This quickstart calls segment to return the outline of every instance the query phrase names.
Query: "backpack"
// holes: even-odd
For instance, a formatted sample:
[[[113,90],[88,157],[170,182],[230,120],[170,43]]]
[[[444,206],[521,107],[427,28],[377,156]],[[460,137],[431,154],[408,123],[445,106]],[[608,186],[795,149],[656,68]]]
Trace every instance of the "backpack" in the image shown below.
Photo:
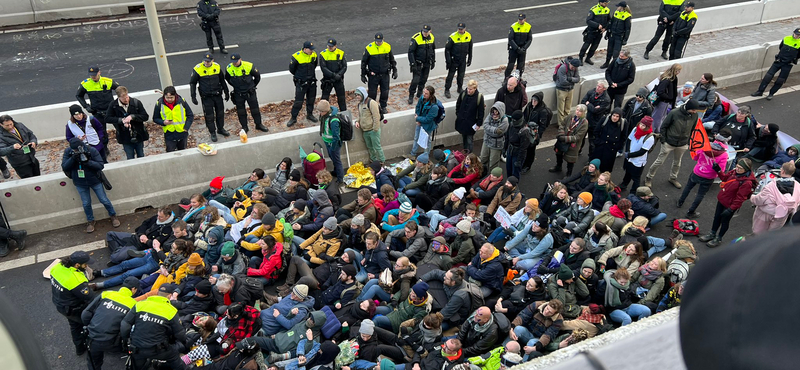
[[[225,185],[220,191],[214,198],[214,200],[230,208],[232,207],[235,201],[235,197],[236,193],[235,190]]]
[[[700,231],[699,228],[699,224],[696,220],[686,219],[675,219],[673,222],[673,228],[679,232],[684,235],[695,235],[693,236],[699,235]]]
[[[433,121],[437,125],[445,119],[446,115],[445,109],[441,101],[442,100],[437,99],[438,112],[436,116]]]
[[[386,123],[386,121],[384,117],[384,111],[381,109],[379,109],[380,115],[380,120],[381,122]],[[368,97],[367,98],[364,103],[368,105],[366,106],[369,106],[370,102],[374,100]]]
[[[354,291],[354,298],[359,296],[363,288],[363,284],[357,280],[355,280],[355,282],[351,287],[344,289],[341,293],[339,298],[342,299],[347,292]]]
[[[353,129],[352,118],[349,114],[340,112],[336,114],[340,122],[340,137],[341,141],[348,141],[352,140],[353,136]]]
[[[263,285],[261,281],[257,278],[251,277],[240,276],[241,280],[241,288],[246,290],[249,294],[250,297],[254,297],[253,301],[260,299],[263,295]],[[274,275],[277,276],[277,274]]]
[[[471,299],[471,312],[473,312],[479,308],[485,305],[485,301],[482,293],[480,287],[475,284],[471,283],[472,282],[465,281],[466,285],[466,289]]]
[[[292,228],[291,224],[285,221],[285,218],[281,218],[279,221],[283,224],[284,228],[283,227],[283,232],[284,242],[293,240],[294,235],[294,231]]]
[[[656,144],[658,140],[655,138],[655,134],[653,134],[652,132],[646,135],[644,140],[643,143],[647,141],[649,138],[654,137],[654,142],[650,149],[648,150],[648,154],[653,152],[656,146]]]
[[[556,66],[554,70],[553,75],[552,77],[554,82],[557,82],[557,75],[558,71],[562,66],[566,65],[566,61],[562,60]],[[569,57],[568,59],[570,59]]]

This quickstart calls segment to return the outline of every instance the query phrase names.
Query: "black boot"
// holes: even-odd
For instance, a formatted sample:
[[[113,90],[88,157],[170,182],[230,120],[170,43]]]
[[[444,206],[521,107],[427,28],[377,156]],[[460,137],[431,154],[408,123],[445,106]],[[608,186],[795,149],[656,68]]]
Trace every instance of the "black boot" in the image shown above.
[[[217,134],[215,133],[211,133],[210,135],[212,142],[217,142],[218,140]]]
[[[312,114],[314,113],[310,113],[306,115],[306,119],[309,121],[313,123],[317,123],[320,121]]]
[[[643,56],[644,59],[649,60],[649,51],[646,51]]]
[[[594,65],[594,63],[588,56],[585,60],[585,63],[590,65]]]
[[[599,67],[602,69],[607,69],[609,66],[609,62],[607,61]]]
[[[567,163],[567,171],[566,176],[568,177],[572,175],[574,167],[574,163]]]
[[[447,99],[451,98],[451,95],[449,90],[445,90],[445,93],[444,94],[445,98],[449,98]]]
[[[661,55],[662,58],[665,59],[669,59],[669,58],[666,51],[663,51]]]
[[[230,135],[230,133],[226,130],[223,128],[217,130],[217,133],[225,137],[229,137]]]
[[[296,117],[292,117],[286,122],[286,126],[289,127],[291,127],[298,122]]]
[[[548,170],[549,172],[554,173],[562,172],[562,167],[561,165],[557,165],[553,167],[552,167]]]
[[[227,49],[223,46],[220,46],[220,52],[223,54],[228,54],[228,53]]]
[[[23,250],[25,247],[25,240],[27,236],[27,231],[25,230],[22,230],[18,231],[11,231],[10,234],[9,238],[14,240],[16,243],[18,251],[19,250]]]
[[[408,99],[408,104],[410,105],[414,103],[414,94],[412,93],[410,93]]]
[[[7,167],[6,167],[2,169],[2,174],[4,179],[7,179],[11,177],[11,174]]]
[[[10,252],[8,246],[7,241],[0,241],[0,257],[3,257],[7,256]]]
[[[260,131],[267,132],[270,130],[267,127],[262,124],[257,124],[259,125],[256,125],[255,129]]]

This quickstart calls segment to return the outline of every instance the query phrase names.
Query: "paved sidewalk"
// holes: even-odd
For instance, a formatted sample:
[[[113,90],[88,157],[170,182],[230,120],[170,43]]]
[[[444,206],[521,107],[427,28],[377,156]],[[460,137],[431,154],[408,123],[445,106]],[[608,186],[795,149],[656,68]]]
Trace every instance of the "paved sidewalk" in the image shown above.
[[[689,43],[685,55],[694,56],[721,51],[736,47],[760,44],[779,40],[791,33],[800,18],[786,20],[693,35]],[[272,134],[289,130],[284,123],[289,118],[292,101],[261,105],[262,119]],[[42,164],[42,173],[60,172],[61,154],[68,144],[64,140],[41,144],[37,151],[37,156]],[[527,62],[523,78],[528,81],[528,86],[551,83],[553,69],[561,58]],[[473,78],[478,82],[480,91],[485,94],[494,94],[503,82],[504,65],[496,68],[487,69],[465,75],[465,82]],[[413,109],[414,105],[407,104],[408,92],[408,84],[392,84],[388,105],[390,112]],[[210,142],[202,112],[195,112],[195,119],[190,133],[188,146],[192,147],[202,142]],[[660,42],[652,52],[650,60],[642,59],[645,43],[627,45],[637,66],[646,65],[665,61],[660,56]],[[164,152],[163,133],[160,127],[149,123],[150,140],[145,143],[145,155],[159,154]],[[233,135],[229,138],[219,137],[221,141],[237,140],[240,127],[234,108],[226,114],[226,127]],[[606,53],[604,49],[593,57],[595,65],[583,65],[580,70],[581,75],[591,75],[603,72],[599,67],[605,59]],[[437,97],[444,102],[457,100],[456,87],[451,88],[452,99],[444,99],[444,77],[427,81],[436,89]],[[114,162],[126,159],[121,146],[111,137],[109,161]],[[301,112],[295,129],[314,126],[304,119],[305,107]],[[353,92],[348,92],[348,109],[355,111],[356,102]],[[253,124],[251,119],[249,136],[257,136],[266,134],[252,129]],[[681,76],[681,80],[689,79],[697,80],[700,76]],[[346,78],[359,78],[352,70]],[[709,66],[709,71],[713,72],[715,67]],[[535,38],[532,47],[537,47]],[[605,47],[606,43],[602,42],[600,47]],[[439,63],[439,68],[443,68],[443,63]],[[14,174],[13,179],[18,177]]]

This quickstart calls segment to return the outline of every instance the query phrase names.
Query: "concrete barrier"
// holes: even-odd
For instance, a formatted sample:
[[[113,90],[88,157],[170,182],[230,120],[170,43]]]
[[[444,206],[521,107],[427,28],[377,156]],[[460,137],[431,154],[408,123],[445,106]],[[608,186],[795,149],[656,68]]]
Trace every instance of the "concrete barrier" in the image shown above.
[[[14,25],[19,24],[27,24],[35,22],[33,10],[33,5],[30,0],[25,1],[19,0],[9,0],[0,3],[0,26]]]
[[[800,2],[795,0],[764,0],[764,4],[761,18],[763,22],[767,22],[781,20],[795,17],[796,15],[800,13]]]

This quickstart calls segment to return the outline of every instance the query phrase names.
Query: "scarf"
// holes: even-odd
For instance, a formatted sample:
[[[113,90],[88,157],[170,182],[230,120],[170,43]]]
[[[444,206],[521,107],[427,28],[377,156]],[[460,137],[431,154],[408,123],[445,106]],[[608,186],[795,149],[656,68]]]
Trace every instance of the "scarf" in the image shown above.
[[[646,129],[648,130],[642,130],[637,124],[636,129],[634,135],[635,139],[638,140],[642,137],[652,133],[652,128]]]
[[[222,258],[223,264],[227,265],[231,265],[238,260],[239,256],[239,252],[235,252],[231,259],[226,261],[227,260],[223,259]]]
[[[595,183],[595,189],[603,192],[605,196],[604,203],[612,200],[609,192],[606,185],[602,185]]]
[[[613,271],[607,271],[604,277],[606,283],[617,289],[606,289],[605,298],[605,303],[609,306],[613,307],[617,307],[621,305],[620,295],[620,291],[629,289],[629,283],[625,285],[622,285],[612,277]]]
[[[76,137],[85,136],[84,142],[92,146],[97,146],[100,142],[99,135],[91,123],[93,116],[87,116],[86,120],[77,122],[83,122],[84,126],[84,130],[77,124],[71,121],[68,121],[67,126],[71,133]]]
[[[423,322],[420,322],[418,326],[422,334],[424,343],[436,343],[438,338],[442,335],[442,331],[441,327],[435,329],[431,329],[425,328]]]
[[[658,279],[664,273],[659,270],[652,270],[647,263],[645,264],[638,269],[641,275],[639,282],[640,286],[645,286],[648,281],[652,282]]]
[[[182,220],[184,221],[188,221],[193,215],[202,210],[205,209],[205,206],[203,206],[196,209],[190,210],[183,216]]]
[[[487,331],[493,324],[494,319],[493,315],[490,315],[490,319],[487,323],[482,325],[475,323],[473,327],[474,330],[479,333],[483,333]],[[475,313],[473,313],[468,319],[469,322],[473,322],[474,324],[474,319]]]
[[[158,221],[158,219],[156,219],[156,221],[157,225],[161,225],[170,224],[173,222],[174,218],[174,213],[171,213],[171,214],[168,219],[163,222]]]

